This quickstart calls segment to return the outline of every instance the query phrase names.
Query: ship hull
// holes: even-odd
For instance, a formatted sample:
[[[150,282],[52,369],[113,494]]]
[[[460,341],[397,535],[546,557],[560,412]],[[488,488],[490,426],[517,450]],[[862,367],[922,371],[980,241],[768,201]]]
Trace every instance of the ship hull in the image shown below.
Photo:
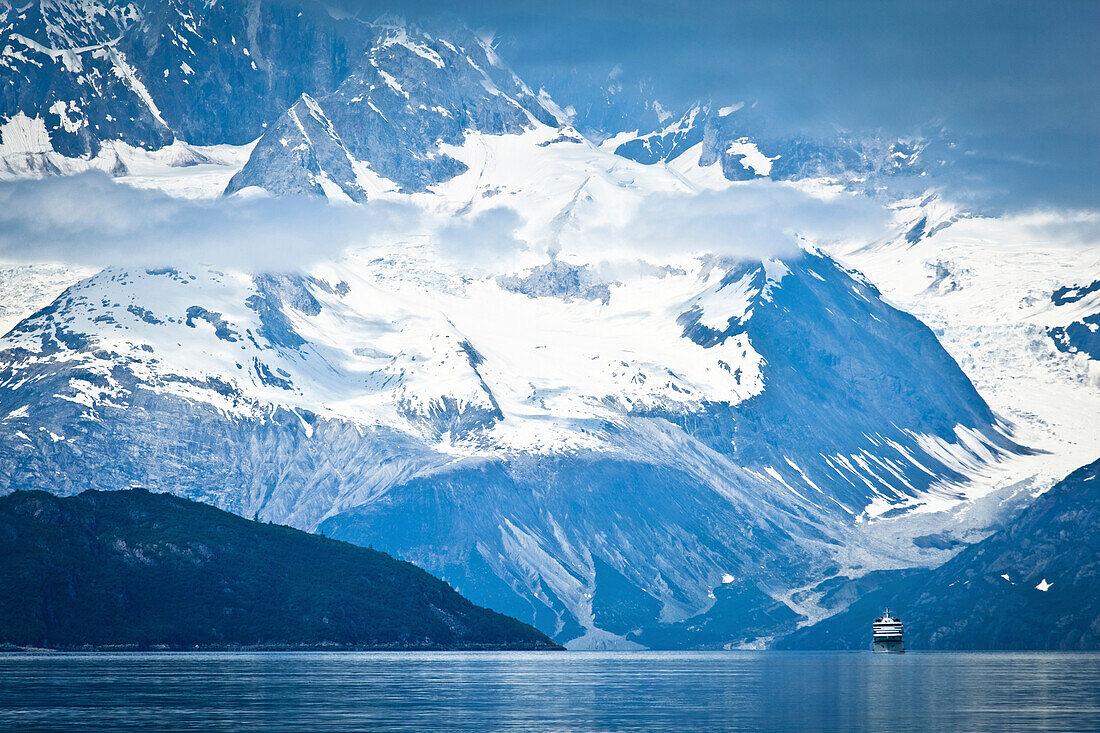
[[[898,640],[891,640],[889,641],[874,641],[872,647],[873,652],[878,653],[904,653],[905,649],[902,641]]]

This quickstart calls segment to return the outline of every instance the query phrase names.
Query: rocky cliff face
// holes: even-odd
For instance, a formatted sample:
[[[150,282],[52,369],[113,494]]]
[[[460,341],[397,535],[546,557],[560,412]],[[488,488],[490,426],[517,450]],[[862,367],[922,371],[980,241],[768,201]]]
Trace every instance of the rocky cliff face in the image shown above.
[[[207,3],[172,0],[149,2],[76,2],[62,1],[0,6],[0,45],[6,47],[0,59],[0,119],[42,119],[52,150],[70,157],[96,155],[104,141],[120,141],[143,148],[158,148],[177,139],[200,145],[248,143],[263,134],[264,128],[302,94],[332,89],[346,74],[367,45],[371,33],[360,23],[335,21],[320,4],[235,0]]]

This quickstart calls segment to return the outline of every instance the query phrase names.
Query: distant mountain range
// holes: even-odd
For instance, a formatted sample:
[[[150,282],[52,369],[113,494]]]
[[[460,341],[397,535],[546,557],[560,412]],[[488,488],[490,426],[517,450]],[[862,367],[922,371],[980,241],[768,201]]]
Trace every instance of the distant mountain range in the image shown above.
[[[1092,321],[1100,311],[1100,259],[1029,242],[1029,258],[1007,261],[1006,232],[1025,230],[971,214],[922,187],[937,164],[930,141],[844,133],[824,140],[773,135],[752,106],[697,104],[677,118],[658,106],[578,110],[524,84],[484,39],[462,27],[433,29],[335,16],[318,2],[52,1],[0,8],[0,177],[10,181],[95,170],[131,186],[241,205],[256,197],[325,199],[342,207],[397,206],[410,231],[385,242],[353,241],[344,255],[298,272],[255,272],[197,261],[66,273],[30,265],[1,272],[15,300],[0,347],[0,491],[152,488],[380,549],[435,572],[476,602],[531,623],[560,642],[583,648],[760,646],[838,610],[821,584],[883,569],[937,566],[1011,515],[1068,470],[1095,457]],[[792,205],[767,213],[772,201],[820,204],[871,200],[884,209],[885,232],[873,241],[817,241]],[[672,221],[675,242],[646,246],[645,237]],[[1017,372],[1027,372],[1030,390],[1013,390]]]
[[[133,490],[114,492],[89,491],[64,499],[42,492],[16,492],[0,499],[0,644],[55,649],[96,648],[220,649],[241,647],[303,649],[553,649],[558,646],[530,626],[468,602],[445,583],[410,564],[381,553],[285,527],[248,520],[205,505],[170,495]]]

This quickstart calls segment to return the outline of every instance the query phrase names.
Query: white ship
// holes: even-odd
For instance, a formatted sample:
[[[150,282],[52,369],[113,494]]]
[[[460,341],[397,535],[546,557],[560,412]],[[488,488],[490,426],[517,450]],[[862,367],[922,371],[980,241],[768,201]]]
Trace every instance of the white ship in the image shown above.
[[[891,616],[888,607],[883,616],[873,621],[873,651],[877,653],[901,653],[905,651],[903,641],[903,627],[900,619]]]

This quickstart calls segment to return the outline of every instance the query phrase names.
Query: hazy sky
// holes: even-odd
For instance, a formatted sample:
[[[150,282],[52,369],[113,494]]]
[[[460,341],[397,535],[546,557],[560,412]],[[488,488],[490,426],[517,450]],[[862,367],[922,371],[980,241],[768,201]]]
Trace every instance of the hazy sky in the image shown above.
[[[674,108],[697,98],[725,102],[758,100],[778,126],[815,133],[836,126],[903,134],[941,120],[969,153],[959,174],[972,188],[1003,194],[1000,199],[1019,204],[1100,205],[1100,3],[1096,0],[946,0],[895,2],[880,0],[803,1],[715,0],[687,3],[667,0],[528,2],[517,0],[485,0],[459,5],[431,0],[412,2],[339,0],[357,8],[364,17],[394,11],[416,21],[449,12],[473,26],[495,30],[502,55],[529,83],[545,86],[565,105],[578,95],[577,78],[604,78],[613,67],[621,65],[625,81],[652,80],[657,99]]]

